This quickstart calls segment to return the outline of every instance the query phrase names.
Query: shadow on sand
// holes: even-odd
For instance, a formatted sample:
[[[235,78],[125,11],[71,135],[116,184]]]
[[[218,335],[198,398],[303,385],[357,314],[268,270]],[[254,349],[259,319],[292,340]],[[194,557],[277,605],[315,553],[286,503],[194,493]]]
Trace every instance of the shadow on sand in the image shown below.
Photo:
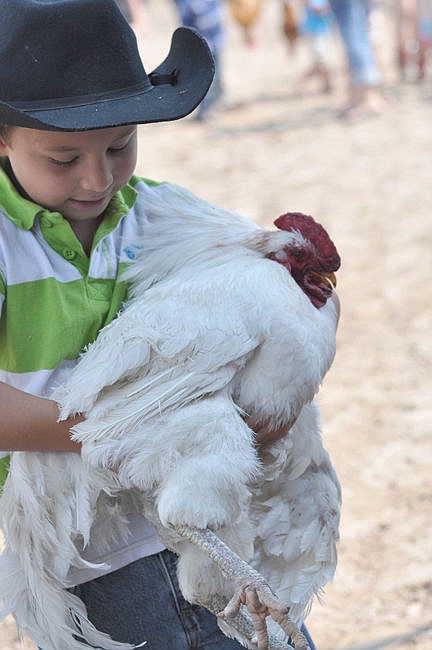
[[[342,648],[339,650],[380,650],[384,648],[389,648],[392,646],[405,644],[415,639],[424,633],[432,630],[432,621],[422,626],[415,628],[409,632],[402,634],[391,636],[374,641],[363,643],[359,645],[351,646]]]

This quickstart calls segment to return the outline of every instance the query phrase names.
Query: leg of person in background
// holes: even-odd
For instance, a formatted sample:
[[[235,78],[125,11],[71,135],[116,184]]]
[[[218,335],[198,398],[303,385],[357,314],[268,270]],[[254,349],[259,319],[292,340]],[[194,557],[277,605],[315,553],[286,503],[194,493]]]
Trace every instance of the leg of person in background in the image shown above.
[[[427,71],[428,53],[432,51],[432,4],[431,0],[417,0],[417,30],[419,54],[419,79],[423,80]]]
[[[117,5],[128,22],[131,23],[132,21],[132,13],[130,4],[129,0],[116,0]]]
[[[139,38],[145,35],[148,27],[147,23],[147,19],[146,0],[128,0],[132,16],[132,25],[137,36]]]
[[[181,24],[185,26],[197,29],[207,41],[215,61],[215,75],[209,91],[195,114],[196,120],[206,121],[216,109],[220,107],[223,92],[222,77],[222,51],[225,44],[225,10],[222,0],[174,0]]]
[[[197,109],[196,118],[199,121],[206,120],[211,114],[213,110],[219,106],[223,96],[222,72],[221,69],[222,65],[221,60],[221,55],[218,51],[213,51],[213,55],[215,66],[215,72],[213,80],[209,90],[206,96]]]
[[[303,75],[299,84],[303,90],[307,89],[309,82],[318,81],[318,91],[326,93],[331,92],[330,66],[328,53],[329,49],[329,39],[331,35],[332,23],[330,8],[326,0],[307,0],[305,3],[302,22],[300,24],[300,32],[304,37],[305,41],[309,48],[312,59],[312,65]]]
[[[369,5],[368,0],[329,0],[343,41],[349,66],[351,90],[347,105],[341,113],[341,117],[349,119],[381,113],[387,103],[382,92],[382,83],[381,72],[377,63],[369,31]]]
[[[116,0],[117,4],[125,17],[132,26],[138,37],[144,34],[146,26],[144,4],[144,0]]]

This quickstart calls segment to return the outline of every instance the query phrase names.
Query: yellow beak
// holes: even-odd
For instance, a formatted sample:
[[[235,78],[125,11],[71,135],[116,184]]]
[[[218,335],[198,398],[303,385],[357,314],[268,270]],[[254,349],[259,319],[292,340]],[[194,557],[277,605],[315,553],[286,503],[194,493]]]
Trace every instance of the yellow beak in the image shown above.
[[[314,275],[318,278],[326,283],[331,286],[332,290],[336,287],[337,283],[336,276],[333,272],[324,273],[318,273],[316,272],[312,274]]]

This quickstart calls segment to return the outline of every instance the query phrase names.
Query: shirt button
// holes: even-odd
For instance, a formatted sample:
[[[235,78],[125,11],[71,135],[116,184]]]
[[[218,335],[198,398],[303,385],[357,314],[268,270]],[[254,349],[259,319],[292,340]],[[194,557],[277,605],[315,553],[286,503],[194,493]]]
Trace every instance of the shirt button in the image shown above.
[[[50,219],[46,217],[42,217],[41,220],[41,225],[45,228],[49,228],[53,227],[53,224]]]
[[[73,250],[68,248],[64,248],[63,251],[63,255],[66,260],[73,260],[76,256],[77,255],[76,251]]]

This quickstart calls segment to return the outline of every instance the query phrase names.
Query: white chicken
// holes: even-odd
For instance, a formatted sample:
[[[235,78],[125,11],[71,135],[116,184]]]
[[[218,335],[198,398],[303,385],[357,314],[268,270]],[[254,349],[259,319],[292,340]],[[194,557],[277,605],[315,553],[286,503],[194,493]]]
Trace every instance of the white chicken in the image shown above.
[[[210,205],[180,187],[167,184],[154,187],[142,183],[147,216],[138,257],[124,275],[131,283],[131,298],[119,315],[87,350],[65,383],[53,393],[63,418],[82,411],[87,419],[74,429],[74,439],[82,443],[82,455],[15,452],[0,506],[7,547],[0,558],[0,594],[4,607],[44,650],[83,650],[82,637],[109,650],[132,647],[109,639],[87,622],[84,605],[62,586],[69,567],[84,565],[78,549],[87,544],[91,531],[92,539],[123,533],[123,515],[133,502],[150,519],[169,548],[179,553],[179,579],[184,596],[218,614],[221,628],[249,648],[285,648],[288,634],[296,641],[296,648],[308,648],[298,629],[312,601],[335,571],[340,499],[339,483],[321,441],[318,408],[314,398],[334,356],[338,310],[331,297],[339,256],[327,233],[312,218],[297,214],[282,215],[275,223],[280,231],[265,230],[243,217]],[[233,568],[217,555],[213,532],[262,575],[287,607],[272,606],[272,593],[245,564]],[[258,453],[244,415],[252,415],[257,426],[292,428],[283,439]],[[270,642],[263,622],[269,612],[276,621],[269,621]]]

